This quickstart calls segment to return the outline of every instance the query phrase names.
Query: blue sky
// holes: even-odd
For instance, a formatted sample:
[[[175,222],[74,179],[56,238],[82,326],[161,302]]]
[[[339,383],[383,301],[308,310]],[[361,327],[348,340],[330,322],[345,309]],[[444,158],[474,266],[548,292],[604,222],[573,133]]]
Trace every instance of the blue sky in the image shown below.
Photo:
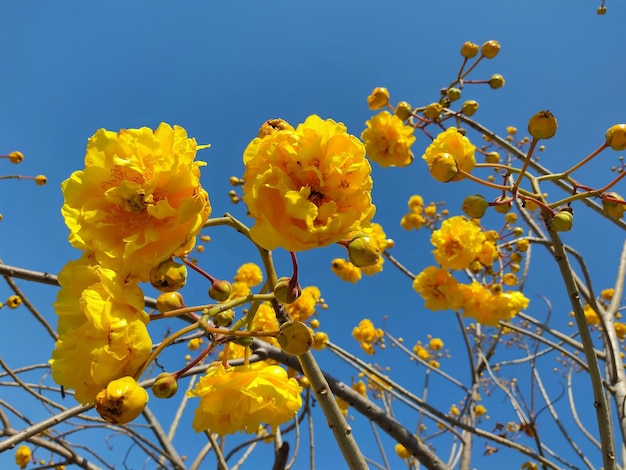
[[[610,0],[606,16],[596,16],[597,2],[406,1],[382,2],[367,1],[319,2],[180,2],[148,1],[3,3],[0,54],[4,71],[0,76],[0,153],[20,149],[27,157],[19,167],[0,161],[0,174],[46,174],[49,184],[42,188],[27,181],[0,181],[0,257],[4,263],[57,273],[66,261],[80,256],[67,242],[67,232],[60,215],[62,200],[59,184],[82,165],[86,140],[99,128],[155,127],[162,121],[183,126],[199,142],[213,145],[198,156],[207,163],[202,180],[210,195],[215,216],[230,210],[244,218],[243,207],[233,207],[228,200],[228,177],[244,173],[240,155],[263,121],[279,116],[295,124],[314,113],[346,123],[350,132],[359,136],[371,114],[364,99],[374,86],[387,86],[394,102],[402,100],[421,106],[438,99],[438,90],[450,82],[460,63],[459,48],[463,42],[497,39],[503,47],[498,58],[481,64],[474,77],[483,79],[500,72],[506,79],[506,87],[494,91],[485,86],[467,86],[463,97],[481,102],[476,119],[501,134],[509,124],[524,130],[529,115],[548,108],[559,118],[559,131],[540,158],[544,165],[562,171],[602,143],[606,128],[625,119],[626,33],[623,28],[626,5]],[[410,282],[388,266],[383,273],[353,286],[339,282],[329,271],[330,260],[343,254],[338,246],[301,255],[303,285],[318,284],[330,307],[319,319],[334,341],[356,351],[357,345],[348,335],[361,318],[369,317],[379,322],[387,315],[386,326],[411,344],[431,333],[451,343],[452,361],[463,359],[453,344],[458,335],[452,314],[425,312],[421,300],[410,290]],[[396,242],[394,252],[414,273],[433,263],[427,233],[406,233],[398,226],[409,196],[418,192],[428,201],[446,201],[451,212],[460,212],[460,200],[476,188],[469,184],[443,185],[432,182],[420,157],[428,142],[421,134],[415,144],[416,162],[407,169],[374,169],[376,218]],[[612,282],[616,254],[624,235],[578,207],[576,217],[585,220],[564,238],[586,255],[599,289]],[[38,339],[39,329],[24,311],[1,310],[0,355],[13,366],[45,361],[53,345],[49,338]],[[254,253],[230,232],[217,230],[201,261],[218,275],[227,278]],[[557,270],[545,256],[532,272],[528,295],[544,294],[552,300],[556,316],[568,313],[561,285],[553,281]],[[617,164],[617,152],[606,152],[579,177],[597,186],[610,177],[609,166]],[[20,283],[52,323],[55,289]],[[320,419],[318,463],[337,460],[337,453]],[[351,370],[337,365],[329,353],[321,352],[320,361],[349,383]],[[421,375],[409,365],[396,362],[391,371]],[[532,315],[546,314],[534,296]],[[356,433],[369,434],[369,424],[360,422]],[[191,295],[203,302],[205,286]],[[12,462],[12,455],[0,455],[0,463]],[[483,467],[477,444],[475,465]],[[0,286],[0,299],[8,295],[8,288]],[[187,452],[202,445],[197,437]],[[375,360],[386,365],[390,359],[376,356]],[[287,260],[286,254],[278,253],[279,264]],[[391,455],[394,468],[402,464]]]

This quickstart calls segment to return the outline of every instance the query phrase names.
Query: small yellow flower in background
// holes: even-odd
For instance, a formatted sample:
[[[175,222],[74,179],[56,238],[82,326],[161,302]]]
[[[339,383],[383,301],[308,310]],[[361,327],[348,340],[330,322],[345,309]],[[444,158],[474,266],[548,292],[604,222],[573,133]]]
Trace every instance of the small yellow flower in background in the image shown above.
[[[402,459],[407,459],[412,457],[412,456],[408,451],[402,444],[398,443],[395,446],[395,451],[398,456]]]
[[[611,301],[615,291],[613,288],[608,288],[603,290],[602,290],[600,295],[601,295],[602,298],[608,301]]]
[[[583,308],[585,317],[588,325],[597,325],[601,322],[597,314],[589,304],[585,304]]]
[[[461,299],[459,291],[459,286],[458,282],[447,270],[433,266],[424,269],[413,281],[413,289],[422,296],[425,301],[425,307],[434,311],[450,309],[456,309]]]
[[[242,282],[246,284],[250,287],[254,287],[260,284],[263,279],[263,275],[261,269],[257,264],[253,263],[246,263],[239,267],[235,276],[234,277],[234,281],[238,282]]]
[[[425,221],[424,217],[420,214],[415,212],[410,212],[403,216],[401,220],[401,226],[406,230],[418,230],[424,225]]]
[[[18,151],[13,151],[7,156],[11,164],[18,164],[22,162],[24,160],[24,156],[22,152]]]
[[[470,174],[476,163],[474,154],[475,148],[468,139],[457,131],[455,127],[451,127],[439,134],[436,138],[425,151],[422,157],[431,169],[440,160],[442,155],[449,155],[457,169],[460,169]],[[455,171],[451,173],[450,179],[438,179],[441,181],[459,181],[465,177],[459,174]]]
[[[5,303],[10,309],[15,309],[19,307],[22,303],[22,298],[18,295],[12,295],[7,298],[7,299]]]
[[[321,293],[318,287],[312,286],[303,287],[300,297],[293,303],[284,305],[292,320],[297,321],[305,321],[311,317],[315,313],[317,304],[321,301]]]
[[[459,416],[460,412],[456,404],[453,404],[450,409],[450,414],[454,416]]]
[[[344,281],[348,282],[355,283],[361,279],[361,270],[345,259],[337,258],[332,261],[331,265],[331,269],[338,277]]]
[[[353,328],[352,335],[366,353],[372,355],[375,353],[374,344],[384,343],[384,334],[383,330],[379,328],[375,328],[373,322],[368,319],[363,319],[357,327]]]
[[[193,249],[197,235],[211,213],[207,192],[200,186],[200,167],[206,163],[194,161],[197,148],[195,139],[190,139],[183,128],[162,123],[155,131],[146,128],[122,130],[118,133],[100,129],[88,141],[84,170],[74,172],[62,185],[65,200],[61,212],[70,231],[69,241],[76,248],[94,252],[98,262],[106,267],[129,273],[145,281],[152,267],[170,256],[184,254]]]
[[[432,350],[436,351],[440,351],[443,347],[444,343],[443,342],[440,338],[432,338],[429,342],[429,346]]]
[[[440,229],[434,231],[431,237],[431,242],[435,248],[433,253],[435,258],[440,265],[445,268],[457,270],[466,269],[482,250],[486,237],[484,233],[479,226],[461,216],[454,216],[442,222]]]
[[[201,345],[203,342],[203,338],[201,337],[197,337],[199,338],[193,338],[189,340],[188,345],[188,349],[191,351],[197,350]]]
[[[271,365],[260,368],[253,368],[249,366],[238,366],[225,369],[222,363],[211,365],[204,376],[200,378],[194,390],[188,393],[191,397],[200,397],[200,403],[194,414],[193,427],[196,432],[209,430],[222,436],[242,431],[249,433],[256,432],[260,423],[277,426],[293,418],[302,405],[301,388],[295,378],[289,378],[286,371],[282,367]]]
[[[149,396],[146,390],[137,384],[134,378],[126,376],[109,383],[106,388],[99,392],[96,397],[95,404],[96,411],[105,420],[114,424],[126,424],[136,419],[143,410],[148,401]]]
[[[480,417],[486,414],[487,410],[483,405],[480,404],[476,406],[474,410],[475,412],[476,417]]]
[[[415,141],[414,128],[410,126],[405,125],[401,119],[387,111],[383,111],[366,122],[367,128],[361,133],[361,138],[365,144],[366,152],[369,158],[383,167],[403,167],[409,165],[414,160],[414,156],[410,148]]]
[[[30,448],[26,445],[22,445],[17,448],[15,455],[15,461],[18,466],[22,469],[26,468],[32,457],[32,453]]]
[[[46,185],[48,179],[47,178],[45,175],[38,175],[35,177],[35,181],[37,185],[42,186]]]
[[[516,134],[517,130],[517,128],[513,126],[508,126],[506,129],[507,133],[512,135]]]
[[[422,346],[422,345],[418,343],[413,348],[414,353],[421,359],[423,360],[427,360],[430,358],[430,354],[427,349]]]
[[[521,465],[520,470],[539,470],[539,466],[536,463],[528,461]]]
[[[328,339],[328,334],[324,332],[318,331],[313,336],[313,343],[311,347],[316,350],[320,350],[324,349],[329,338]]]
[[[614,327],[618,338],[622,339],[625,337],[626,333],[626,324],[619,322],[615,322]]]
[[[367,387],[363,381],[362,380],[353,384],[352,387],[355,391],[363,396],[367,396]]]
[[[347,133],[345,126],[332,120],[322,120],[319,116],[311,115],[295,131],[282,130],[262,138],[255,138],[244,151],[244,161],[246,168],[244,176],[243,198],[255,223],[251,230],[252,239],[264,248],[269,250],[279,247],[292,251],[302,251],[339,242],[349,231],[367,228],[376,209],[371,201],[372,180],[370,174],[371,168],[366,158],[363,144],[355,137]]]
[[[383,87],[376,87],[372,92],[367,98],[368,105],[371,110],[377,110],[382,108],[386,106],[389,102],[390,95],[387,89]]]
[[[229,299],[233,299],[250,295],[251,291],[250,287],[247,283],[235,281],[231,285],[231,294]]]
[[[480,323],[487,326],[497,326],[500,321],[508,321],[528,306],[530,301],[521,292],[515,291],[494,293],[481,284],[474,281],[471,285],[459,284],[459,290],[462,296],[459,308],[463,310],[464,316],[473,318]]]

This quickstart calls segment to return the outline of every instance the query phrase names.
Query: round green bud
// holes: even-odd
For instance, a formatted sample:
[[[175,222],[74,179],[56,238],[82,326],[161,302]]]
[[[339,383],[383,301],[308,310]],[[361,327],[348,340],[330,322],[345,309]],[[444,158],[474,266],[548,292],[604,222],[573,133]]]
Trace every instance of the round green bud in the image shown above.
[[[150,281],[153,287],[162,292],[172,292],[178,290],[185,286],[187,275],[187,268],[184,264],[178,263],[171,259],[162,262],[151,270],[150,275]]]
[[[176,394],[178,389],[178,382],[176,377],[174,374],[165,372],[158,375],[156,379],[151,388],[153,395],[158,398],[164,398],[162,399],[170,398]]]
[[[449,87],[447,91],[447,97],[449,98],[450,102],[457,101],[461,96],[461,90],[457,88],[453,87]]]
[[[461,108],[462,113],[466,115],[467,116],[471,116],[475,114],[478,109],[479,105],[477,101],[473,100],[468,100],[463,103],[463,104]]]
[[[364,233],[359,233],[350,242],[347,247],[349,260],[355,267],[362,267],[371,266],[377,264],[381,255],[381,251],[375,239]]]
[[[156,300],[156,307],[159,312],[163,313],[185,307],[183,296],[178,292],[166,292],[159,295]]]
[[[548,109],[537,113],[530,118],[528,125],[528,131],[531,136],[536,139],[548,139],[554,136],[558,127],[557,120],[553,114]]]
[[[216,280],[209,289],[208,293],[209,297],[219,302],[226,301],[230,296],[232,292],[232,287],[231,283],[225,280]]]
[[[308,352],[313,343],[313,337],[309,328],[301,321],[283,323],[280,328],[280,332],[277,339],[283,351],[291,355],[298,356]]]
[[[293,282],[291,278],[285,277],[280,277],[277,281],[274,287],[274,294],[276,299],[281,303],[286,304],[290,304],[294,302],[301,296],[302,292],[301,288],[297,282]]]
[[[255,339],[251,336],[239,336],[233,341],[236,343],[242,346],[247,347],[251,346],[254,340]]]
[[[410,104],[408,102],[402,101],[403,102],[399,102],[397,106],[395,111],[395,115],[400,119],[404,121],[410,117],[412,113],[412,108]]]
[[[218,327],[230,327],[234,320],[235,314],[232,309],[228,309],[228,310],[217,313],[211,317],[214,324]]]
[[[563,209],[554,215],[552,221],[552,225],[554,230],[560,232],[565,232],[571,230],[573,223],[573,215],[570,210]]]
[[[486,199],[480,194],[475,194],[466,197],[462,205],[462,211],[467,215],[472,218],[479,219],[483,217],[489,205]]]
[[[497,89],[503,87],[505,84],[505,80],[503,76],[499,74],[493,74],[489,81],[489,84],[492,89]]]
[[[495,151],[493,151],[486,154],[485,159],[486,163],[495,164],[499,163],[500,161],[500,156],[499,152]]]
[[[424,116],[430,119],[438,119],[443,109],[442,105],[439,103],[430,103],[432,104],[427,105],[423,112]]]
[[[458,167],[453,155],[446,153],[440,153],[435,156],[429,164],[429,169],[431,176],[438,181],[443,182],[450,182],[458,173]]]

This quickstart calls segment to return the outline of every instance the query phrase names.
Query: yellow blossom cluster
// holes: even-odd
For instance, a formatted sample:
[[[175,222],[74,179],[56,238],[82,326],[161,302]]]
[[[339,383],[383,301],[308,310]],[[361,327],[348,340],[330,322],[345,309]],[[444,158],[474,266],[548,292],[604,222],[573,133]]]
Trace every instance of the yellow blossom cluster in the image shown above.
[[[370,174],[371,168],[365,156],[365,147],[355,136],[348,134],[345,126],[332,120],[324,120],[313,114],[295,129],[290,126],[275,128],[254,139],[244,151],[245,172],[244,176],[243,197],[251,217],[256,221],[249,234],[257,244],[269,250],[279,247],[292,251],[301,251],[328,245],[340,241],[349,231],[367,228],[375,212],[371,198],[372,180]]]
[[[289,314],[291,319],[295,321],[307,321],[316,311],[316,306],[322,302],[320,289],[315,286],[308,286],[303,288],[300,297],[293,303],[284,306]]]
[[[418,230],[423,226],[432,227],[441,219],[441,215],[446,215],[447,214],[447,210],[442,211],[442,214],[437,213],[437,205],[432,202],[425,206],[423,199],[420,195],[412,195],[408,201],[409,212],[404,215],[401,220],[401,226],[406,230]]]
[[[442,222],[441,228],[432,233],[431,242],[435,248],[433,252],[435,259],[443,268],[455,270],[462,270],[469,267],[475,259],[485,266],[491,266],[498,255],[494,241],[487,237],[486,233],[473,221],[460,216],[454,216]]]
[[[439,134],[425,151],[422,157],[427,164],[432,177],[441,182],[449,182],[458,181],[465,178],[461,170],[466,173],[471,173],[476,164],[475,157],[475,146],[463,135],[455,127],[450,127]]]
[[[384,334],[383,330],[379,328],[375,328],[373,322],[368,319],[362,319],[358,326],[353,329],[352,334],[356,341],[360,343],[362,349],[368,354],[374,354],[375,352],[374,345],[382,345],[384,348]]]
[[[405,124],[401,119],[387,111],[382,111],[366,122],[366,129],[361,133],[361,138],[365,144],[366,151],[369,158],[383,167],[403,167],[412,163],[414,156],[410,149],[415,140],[414,131],[413,127]]]
[[[17,448],[15,455],[15,461],[18,466],[22,469],[26,468],[30,462],[32,457],[32,453],[30,448],[26,445],[22,445]]]

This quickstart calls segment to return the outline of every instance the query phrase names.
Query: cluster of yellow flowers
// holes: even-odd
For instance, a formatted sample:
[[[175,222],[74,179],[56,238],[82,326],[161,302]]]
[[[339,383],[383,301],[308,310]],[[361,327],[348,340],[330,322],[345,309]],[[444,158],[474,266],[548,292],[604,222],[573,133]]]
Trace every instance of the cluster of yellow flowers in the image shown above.
[[[458,181],[465,178],[464,173],[471,173],[476,164],[475,155],[475,146],[471,143],[469,139],[462,134],[454,127],[451,127],[438,135],[435,139],[425,151],[422,157],[428,165],[431,176],[441,182],[449,182]]]
[[[379,328],[375,328],[373,322],[368,319],[362,319],[358,326],[353,329],[352,334],[356,341],[360,343],[362,349],[368,354],[374,354],[375,352],[374,346],[377,345],[384,347],[384,334],[383,330]]]
[[[59,275],[60,290],[54,306],[58,317],[59,336],[50,361],[54,381],[74,390],[76,399],[82,403],[94,403],[104,419],[116,423],[124,423],[133,419],[140,413],[148,399],[147,394],[138,387],[134,377],[141,369],[151,350],[152,343],[146,327],[150,317],[144,312],[144,296],[138,282],[149,280],[152,268],[171,257],[184,254],[193,248],[197,234],[210,215],[211,209],[206,191],[201,186],[199,169],[205,163],[194,161],[197,148],[196,141],[188,137],[183,128],[162,123],[155,131],[148,128],[122,130],[118,133],[100,129],[88,141],[84,170],[76,171],[61,185],[65,201],[61,212],[70,231],[69,242],[84,253],[79,260],[68,262]]]
[[[464,316],[470,317],[487,326],[496,326],[500,320],[509,320],[529,305],[529,300],[519,291],[504,292],[500,283],[489,286],[475,280],[468,284],[459,283],[450,271],[475,268],[474,265],[490,267],[499,255],[495,243],[498,238],[497,232],[484,232],[475,220],[456,216],[443,221],[440,229],[433,231],[431,242],[435,247],[433,254],[440,266],[429,266],[416,276],[412,287],[424,298],[426,308],[434,311],[448,309],[463,311]]]
[[[583,307],[585,317],[587,324],[591,327],[601,328],[601,323],[600,318],[597,313],[589,303],[585,303]],[[602,290],[598,299],[599,303],[606,307],[611,300],[614,294],[614,289],[610,288]],[[615,331],[619,339],[623,339],[626,338],[626,323],[614,321],[614,325]],[[621,318],[621,313],[617,313],[616,318]],[[574,316],[574,312],[570,312],[570,316]],[[573,321],[568,324],[573,327]]]
[[[432,227],[441,219],[441,215],[447,215],[448,212],[445,208],[440,215],[437,211],[437,205],[432,202],[425,206],[422,196],[416,194],[411,196],[408,201],[409,212],[402,217],[400,224],[406,230],[418,230],[423,226]]]

